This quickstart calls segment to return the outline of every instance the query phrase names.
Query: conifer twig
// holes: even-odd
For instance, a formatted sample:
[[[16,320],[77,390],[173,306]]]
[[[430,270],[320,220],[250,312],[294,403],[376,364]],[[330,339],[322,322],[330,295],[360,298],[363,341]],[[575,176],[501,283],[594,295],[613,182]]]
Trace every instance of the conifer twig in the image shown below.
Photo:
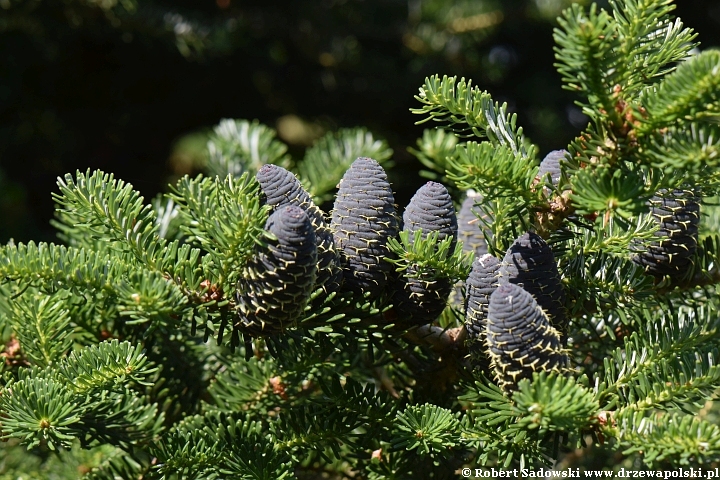
[[[405,338],[413,343],[431,345],[436,352],[443,353],[455,350],[460,351],[464,349],[464,341],[467,335],[467,332],[464,326],[447,329],[434,325],[425,325],[408,330],[404,335]]]

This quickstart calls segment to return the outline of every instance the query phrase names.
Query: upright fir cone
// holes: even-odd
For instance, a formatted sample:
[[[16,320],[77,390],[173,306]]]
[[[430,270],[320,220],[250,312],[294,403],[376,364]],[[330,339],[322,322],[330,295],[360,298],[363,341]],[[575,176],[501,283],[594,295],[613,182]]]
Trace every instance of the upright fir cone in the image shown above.
[[[487,344],[488,352],[494,372],[500,386],[507,392],[516,390],[517,383],[524,378],[531,378],[533,372],[540,371],[562,370],[567,367],[568,359],[562,347],[560,334],[550,323],[545,313],[530,294],[521,287],[511,284],[505,284],[499,286],[490,296],[487,323]]]
[[[441,277],[435,271],[421,270],[415,265],[410,265],[403,276],[397,279],[393,300],[396,310],[403,318],[412,319],[412,323],[422,325],[430,323],[438,317],[445,307],[452,285],[449,279]],[[452,200],[447,190],[442,184],[435,182],[428,182],[417,191],[406,208],[403,217],[403,230],[413,234],[420,229],[422,238],[426,238],[430,233],[437,232],[439,242],[449,237],[453,239],[453,248],[457,238],[457,221]]]
[[[332,231],[327,224],[324,214],[314,203],[294,174],[279,166],[271,164],[265,164],[257,172],[256,177],[264,194],[266,203],[275,209],[288,205],[294,205],[303,209],[309,217],[315,231],[318,250],[318,263],[317,286],[321,286],[328,293],[338,290],[342,279],[342,269],[340,265],[340,255],[335,245]]]
[[[568,152],[565,150],[556,150],[547,154],[540,164],[537,178],[543,181],[548,174],[550,175],[550,179],[553,185],[557,186],[561,175],[561,162]]]
[[[468,334],[467,344],[473,363],[477,366],[483,367],[486,362],[486,356],[485,352],[488,309],[490,296],[498,287],[500,263],[498,259],[489,254],[485,254],[475,259],[470,273],[465,283],[466,288],[465,307],[465,326]]]
[[[237,300],[239,317],[235,327],[252,335],[269,335],[281,332],[288,327],[293,325],[301,315],[316,282],[317,264],[317,248],[315,232],[309,217],[303,209],[294,205],[288,205],[277,209],[266,222],[265,229],[277,238],[271,241],[250,260],[245,277],[238,284]]]
[[[463,242],[463,252],[474,252],[476,259],[487,253],[487,245],[483,231],[483,225],[476,213],[483,213],[475,207],[476,203],[482,200],[482,195],[469,191],[466,197],[462,203],[457,217],[458,227],[458,238]]]
[[[343,289],[359,293],[370,292],[371,298],[376,298],[383,292],[391,273],[392,265],[384,259],[390,254],[386,242],[397,235],[398,225],[393,196],[385,171],[374,159],[361,157],[354,161],[341,180],[332,213],[331,224],[336,247],[341,253],[343,272]]]
[[[697,249],[700,214],[699,200],[693,192],[685,190],[675,190],[671,192],[662,190],[650,200],[651,213],[660,227],[655,233],[656,239],[643,251],[633,256],[633,261],[643,267],[648,274],[658,277],[667,276],[682,276],[692,264],[693,257]]]
[[[462,243],[463,253],[473,252],[476,260],[487,253],[487,244],[485,238],[483,224],[476,214],[477,213],[485,218],[481,211],[475,207],[476,203],[481,201],[483,196],[470,190],[466,193],[466,197],[462,203],[457,216],[458,228],[458,238]],[[455,307],[461,309],[464,313],[466,296],[464,293],[465,285],[463,281],[459,281],[455,286],[450,297],[450,303]]]
[[[568,318],[565,306],[566,296],[552,251],[546,242],[538,235],[532,232],[528,232],[518,237],[508,250],[503,260],[500,270],[500,284],[517,284],[534,296],[538,304],[545,310],[553,326],[564,334],[567,330]]]

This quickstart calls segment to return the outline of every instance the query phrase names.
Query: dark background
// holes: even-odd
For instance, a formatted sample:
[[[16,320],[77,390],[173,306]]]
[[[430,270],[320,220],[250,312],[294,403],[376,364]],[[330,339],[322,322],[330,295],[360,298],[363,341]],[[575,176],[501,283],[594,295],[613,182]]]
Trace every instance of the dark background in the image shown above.
[[[297,0],[280,2],[225,0],[123,1],[76,0],[55,1],[0,0],[0,241],[55,240],[50,226],[56,177],[80,169],[102,169],[132,183],[149,201],[177,175],[197,172],[207,131],[223,117],[257,119],[276,128],[299,157],[307,143],[324,131],[362,125],[388,141],[395,151],[394,189],[402,206],[423,180],[416,174],[419,164],[406,150],[423,131],[408,108],[419,106],[413,97],[428,74],[463,75],[511,106],[530,139],[540,146],[540,153],[565,146],[585,124],[554,70],[552,32],[557,14],[570,0]],[[679,0],[676,14],[697,31],[703,48],[720,45],[720,3],[716,0]],[[294,136],[288,126],[305,126],[305,135]]]

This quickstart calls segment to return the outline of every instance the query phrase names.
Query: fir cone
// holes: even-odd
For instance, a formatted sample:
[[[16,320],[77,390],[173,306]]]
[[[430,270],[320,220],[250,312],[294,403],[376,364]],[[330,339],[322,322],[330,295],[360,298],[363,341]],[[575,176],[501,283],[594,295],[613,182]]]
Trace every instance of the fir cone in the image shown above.
[[[451,197],[445,186],[439,183],[430,181],[418,189],[405,210],[403,216],[403,230],[413,233],[422,229],[422,238],[426,238],[430,232],[438,232],[438,240],[441,241],[448,237],[453,237],[453,248],[457,238],[458,230],[457,219]]]
[[[517,284],[534,296],[538,304],[546,311],[554,327],[566,334],[568,318],[565,306],[565,294],[553,253],[547,243],[537,234],[531,232],[521,235],[509,248],[503,260],[500,270],[500,284]]]
[[[237,296],[239,319],[235,326],[240,329],[253,335],[269,335],[281,332],[286,328],[293,325],[304,309],[316,281],[317,265],[317,247],[314,229],[309,217],[303,209],[294,205],[288,205],[277,209],[267,220],[265,228],[278,239],[270,242],[249,262],[245,278],[239,282]]]
[[[489,300],[490,296],[498,287],[499,271],[501,265],[498,259],[489,254],[484,254],[473,262],[472,269],[465,283],[466,288],[465,307],[465,326],[468,334],[467,343],[470,355],[475,366],[484,367],[487,362],[485,353],[487,320]]]
[[[675,190],[671,192],[661,191],[650,200],[651,213],[660,226],[659,230],[654,233],[656,238],[646,249],[633,256],[633,260],[645,269],[648,274],[659,277],[667,275],[676,276],[684,274],[692,264],[692,259],[697,249],[700,214],[699,200],[693,192],[684,190]]]
[[[560,333],[551,325],[545,313],[530,294],[520,287],[512,284],[501,285],[490,295],[487,322],[487,342],[488,352],[496,378],[505,391],[514,391],[518,382],[524,378],[531,378],[534,371],[562,370],[568,364],[567,354],[562,350]]]
[[[411,319],[413,324],[422,325],[431,323],[442,313],[453,286],[449,279],[441,277],[431,269],[420,270],[417,265],[410,265],[403,276],[397,279],[393,302],[398,313],[405,319]],[[454,246],[457,238],[457,221],[452,200],[446,188],[437,182],[428,182],[417,191],[406,208],[403,217],[403,230],[413,234],[420,229],[423,239],[432,232],[438,232],[438,241],[452,237]]]
[[[393,303],[397,312],[403,319],[417,326],[430,324],[441,314],[447,304],[448,296],[452,289],[452,284],[448,279],[440,277],[432,270],[419,271],[416,266],[410,265],[404,275],[396,280]]]
[[[547,154],[540,164],[537,178],[544,182],[546,176],[549,174],[553,185],[557,186],[561,175],[561,162],[568,153],[566,150],[556,150]]]
[[[389,255],[387,240],[397,235],[398,225],[393,196],[385,171],[374,159],[361,157],[354,161],[341,180],[332,214],[331,225],[336,247],[341,251],[343,271],[343,289],[359,293],[370,292],[372,298],[378,297],[386,286],[392,270],[392,265],[384,259]]]
[[[342,272],[339,252],[335,247],[332,231],[327,224],[324,214],[314,203],[294,174],[279,166],[271,164],[266,164],[257,171],[256,177],[264,194],[266,203],[275,209],[288,205],[294,205],[303,209],[308,215],[315,230],[318,252],[318,263],[317,286],[321,286],[328,293],[338,290],[342,279]]]
[[[463,242],[463,252],[474,252],[476,259],[487,253],[487,245],[483,231],[483,225],[476,214],[476,212],[482,214],[480,210],[475,208],[475,204],[482,200],[482,195],[469,191],[461,206],[457,219],[458,225],[458,238]]]
[[[476,260],[487,253],[487,245],[483,231],[484,225],[476,214],[477,213],[485,218],[481,210],[475,208],[475,205],[482,200],[482,195],[476,193],[470,190],[462,203],[457,217],[458,227],[458,238],[462,243],[463,253],[473,252]],[[451,294],[450,301],[451,305],[464,311],[466,294],[464,293],[465,285],[463,281],[459,281],[455,286]]]

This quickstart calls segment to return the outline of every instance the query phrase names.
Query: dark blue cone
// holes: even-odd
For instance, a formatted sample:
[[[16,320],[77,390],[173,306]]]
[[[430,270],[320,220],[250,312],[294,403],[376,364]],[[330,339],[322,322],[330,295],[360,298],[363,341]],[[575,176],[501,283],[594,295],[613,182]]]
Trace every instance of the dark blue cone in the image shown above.
[[[477,216],[483,216],[482,211],[475,204],[483,200],[481,195],[469,193],[463,202],[457,217],[458,225],[458,239],[463,242],[463,252],[473,252],[476,259],[488,252],[484,232],[484,225]]]
[[[503,389],[509,392],[515,390],[518,382],[522,379],[532,377],[532,372],[561,370],[567,367],[568,359],[562,348],[560,333],[550,323],[546,315],[531,295],[519,286],[511,284],[505,284],[499,286],[490,296],[487,323],[487,349],[496,378]]]
[[[398,234],[398,225],[392,191],[385,172],[377,162],[371,158],[361,157],[356,159],[340,181],[339,188],[332,213],[331,225],[336,247],[340,250],[343,269],[343,289],[363,294],[369,292],[372,299],[378,297],[383,291],[391,274],[392,265],[384,259],[389,255],[387,241]]]
[[[421,270],[417,265],[410,265],[407,270],[396,282],[393,304],[401,317],[417,325],[424,325],[432,322],[444,311],[452,286],[450,280],[439,275],[434,270],[428,269]],[[438,232],[438,242],[450,237],[453,241],[453,249],[457,238],[457,221],[452,200],[446,188],[437,182],[428,182],[417,191],[406,208],[403,217],[403,229],[412,235],[419,230],[423,238],[434,232]]]
[[[500,272],[500,284],[509,283],[519,285],[532,295],[540,306],[548,315],[552,324],[564,334],[567,330],[568,318],[565,306],[566,296],[552,251],[546,242],[537,234],[530,232],[522,235],[509,248],[503,260]]]
[[[256,176],[265,197],[266,203],[276,209],[283,206],[294,205],[303,209],[308,215],[315,230],[318,247],[318,269],[317,286],[321,286],[328,293],[338,290],[342,279],[342,270],[340,266],[340,255],[335,246],[332,232],[327,224],[324,214],[314,203],[294,174],[279,166],[266,163],[258,172]]]
[[[235,327],[252,335],[269,335],[281,332],[288,327],[292,326],[302,314],[316,281],[317,267],[317,248],[314,228],[306,212],[300,207],[292,205],[281,207],[270,216],[266,223],[265,229],[277,238],[268,242],[249,263],[245,277],[239,282],[237,296],[239,319]]]
[[[500,261],[488,253],[474,260],[470,274],[465,282],[466,293],[465,300],[465,324],[468,335],[467,344],[473,363],[477,366],[483,366],[487,363],[486,358],[486,337],[488,309],[490,296],[499,286],[499,277]]]
[[[567,154],[567,150],[556,150],[547,154],[540,164],[537,176],[541,181],[545,181],[547,175],[550,175],[550,180],[553,185],[557,186],[561,175],[561,163]]]
[[[633,260],[645,269],[648,274],[659,277],[667,275],[674,277],[683,276],[692,265],[693,258],[697,249],[700,214],[699,200],[693,192],[682,190],[675,190],[671,192],[661,191],[650,200],[651,213],[660,227],[655,233],[655,240],[643,250],[633,256]]]

